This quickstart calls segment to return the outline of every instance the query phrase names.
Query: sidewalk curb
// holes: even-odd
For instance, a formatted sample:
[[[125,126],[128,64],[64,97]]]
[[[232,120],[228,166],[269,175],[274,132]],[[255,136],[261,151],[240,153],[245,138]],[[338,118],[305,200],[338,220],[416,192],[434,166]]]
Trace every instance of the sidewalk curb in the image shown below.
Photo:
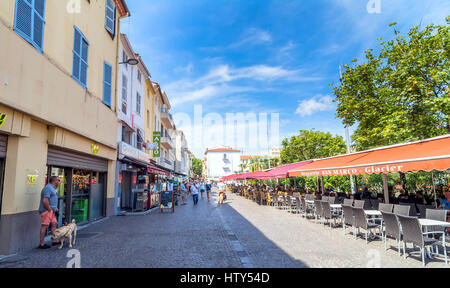
[[[118,214],[117,216],[145,216],[153,213],[154,212],[159,210],[158,207],[155,207],[151,209],[143,212],[126,212]]]

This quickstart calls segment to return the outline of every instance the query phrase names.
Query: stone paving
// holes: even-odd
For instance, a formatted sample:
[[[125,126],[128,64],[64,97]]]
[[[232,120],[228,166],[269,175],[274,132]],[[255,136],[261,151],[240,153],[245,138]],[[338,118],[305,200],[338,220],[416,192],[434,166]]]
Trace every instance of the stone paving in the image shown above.
[[[209,203],[204,199],[200,199],[199,205],[194,207],[190,201],[188,205],[177,207],[175,214],[160,214],[156,212],[143,216],[112,217],[79,231],[78,242],[74,248],[80,250],[81,260],[81,267],[115,267],[208,268],[270,268],[339,267],[422,267],[419,257],[410,257],[405,260],[397,255],[396,250],[389,250],[385,253],[383,244],[378,240],[371,242],[367,245],[363,239],[354,240],[350,234],[344,235],[342,228],[331,229],[296,215],[270,207],[262,206],[235,195],[229,195],[228,203],[219,207],[214,203],[215,198]],[[56,248],[45,251],[35,249],[0,261],[0,268],[9,267],[65,267],[70,259],[67,256],[68,250],[67,245],[61,251]],[[441,258],[427,263],[427,267],[446,267]]]

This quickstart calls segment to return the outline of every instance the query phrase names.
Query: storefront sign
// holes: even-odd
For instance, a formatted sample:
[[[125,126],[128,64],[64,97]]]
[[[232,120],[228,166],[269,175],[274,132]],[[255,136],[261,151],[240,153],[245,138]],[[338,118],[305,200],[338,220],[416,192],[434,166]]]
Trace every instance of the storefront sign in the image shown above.
[[[331,169],[327,170],[305,171],[300,171],[301,176],[305,177],[314,176],[338,176],[357,175],[370,174],[393,173],[402,172],[403,166],[397,165],[381,165],[377,166],[373,166],[359,167],[344,169]]]
[[[94,143],[92,144],[91,145],[91,151],[93,155],[97,155],[99,152],[99,145]]]
[[[160,147],[161,143],[161,132],[154,132],[153,135],[153,142],[156,146],[154,150],[153,151],[153,157],[158,158],[161,156],[161,151]]]
[[[7,116],[8,115],[4,113],[0,113],[0,128],[3,126],[6,121]]]
[[[134,147],[123,142],[122,141],[119,145],[119,153],[129,158],[141,161],[147,163],[151,162],[150,161],[150,156],[146,153]]]

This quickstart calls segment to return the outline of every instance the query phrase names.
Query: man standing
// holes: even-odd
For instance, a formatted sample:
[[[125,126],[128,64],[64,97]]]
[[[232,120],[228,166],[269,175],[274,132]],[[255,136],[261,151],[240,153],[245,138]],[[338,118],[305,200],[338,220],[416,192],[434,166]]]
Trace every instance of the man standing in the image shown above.
[[[46,185],[41,192],[41,198],[39,210],[40,215],[41,219],[40,240],[40,244],[39,249],[48,249],[51,247],[46,244],[44,239],[46,235],[48,229],[51,224],[51,230],[53,233],[56,229],[58,221],[57,220],[55,214],[58,213],[58,198],[56,188],[60,185],[60,181],[58,177],[52,176],[49,180],[49,184]],[[58,245],[58,242],[53,242],[53,245]]]
[[[211,191],[212,189],[211,184],[209,181],[206,185],[206,189],[208,202],[210,201]]]
[[[195,207],[198,203],[198,198],[200,186],[198,182],[198,180],[195,180],[193,185],[191,187],[192,194],[193,196],[194,205]]]

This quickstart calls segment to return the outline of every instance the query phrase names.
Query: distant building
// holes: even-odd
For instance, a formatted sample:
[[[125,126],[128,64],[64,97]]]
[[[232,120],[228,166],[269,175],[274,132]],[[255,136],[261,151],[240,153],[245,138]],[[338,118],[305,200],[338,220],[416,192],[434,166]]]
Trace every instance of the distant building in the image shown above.
[[[281,156],[281,154],[282,148],[273,148],[269,150],[269,156],[272,158],[280,158]]]
[[[206,150],[204,160],[203,162],[204,164],[203,176],[208,179],[213,180],[218,180],[223,177],[240,172],[240,155],[241,151],[225,146],[221,146]]]

